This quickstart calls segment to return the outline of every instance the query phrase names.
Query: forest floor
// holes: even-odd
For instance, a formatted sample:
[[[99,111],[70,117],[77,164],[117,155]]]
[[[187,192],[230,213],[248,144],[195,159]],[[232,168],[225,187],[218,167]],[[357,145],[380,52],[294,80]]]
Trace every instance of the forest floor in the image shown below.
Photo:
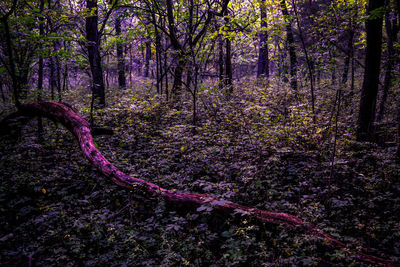
[[[135,90],[107,90],[107,108],[95,112],[95,121],[99,126],[112,127],[114,135],[94,137],[96,144],[104,156],[124,172],[172,190],[210,194],[245,205],[271,211],[289,213],[317,226],[354,249],[369,248],[396,262],[400,262],[400,164],[395,157],[394,136],[390,127],[383,130],[382,145],[354,142],[354,103],[342,103],[338,121],[337,147],[332,168],[336,114],[335,92],[319,94],[316,109],[316,125],[308,105],[296,105],[296,98],[279,84],[268,86],[252,80],[247,80],[237,85],[233,96],[228,97],[213,87],[202,87],[199,94],[198,121],[193,125],[190,99],[183,101],[178,109],[150,92],[151,86],[146,82],[138,83]],[[208,266],[306,266],[316,265],[361,266],[361,262],[344,252],[327,248],[322,241],[305,233],[253,221],[243,216],[224,218],[209,208],[189,213],[176,210],[159,199],[145,199],[131,191],[121,189],[96,171],[82,155],[76,141],[64,127],[45,120],[44,142],[39,143],[35,119],[12,136],[1,137],[0,143],[0,266],[169,266],[173,265]],[[89,119],[90,94],[86,89],[76,88],[66,93],[63,100],[75,108],[79,114]],[[0,114],[4,116],[11,111],[3,109]]]

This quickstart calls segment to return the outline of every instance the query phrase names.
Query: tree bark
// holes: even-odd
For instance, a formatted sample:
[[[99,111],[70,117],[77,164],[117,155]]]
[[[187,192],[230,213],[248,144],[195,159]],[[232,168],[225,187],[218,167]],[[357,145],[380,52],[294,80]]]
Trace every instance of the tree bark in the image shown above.
[[[119,89],[126,89],[125,68],[124,58],[122,41],[121,38],[121,20],[118,14],[115,20],[115,26],[116,34],[118,39],[116,47],[117,53],[117,59],[118,79]]]
[[[266,6],[266,2],[265,0],[261,0],[260,5],[261,29],[259,34],[260,42],[259,54],[258,63],[257,77],[259,78],[262,77],[269,78],[269,67],[268,40],[267,23]]]
[[[298,29],[299,33],[300,39],[305,57],[310,80],[310,86],[311,102],[313,118],[313,122],[316,123],[315,104],[314,84],[313,65],[309,56],[307,48],[305,42],[303,34],[301,25],[300,24],[296,6],[294,1],[292,0],[292,3],[295,14]],[[334,69],[333,74],[335,74],[335,70]],[[333,81],[335,80],[334,78]]]
[[[19,83],[17,77],[16,69],[14,59],[14,54],[12,42],[8,20],[9,16],[13,13],[16,7],[18,1],[14,1],[12,6],[11,9],[0,19],[2,20],[5,32],[5,39],[8,56],[9,69],[8,71],[11,77],[12,83],[12,88],[15,104],[17,108],[20,106],[20,92]]]
[[[145,68],[144,75],[145,77],[149,77],[150,62],[151,58],[151,41],[146,41],[145,46]]]
[[[354,29],[350,29],[348,32],[348,39],[346,53],[345,60],[343,68],[342,83],[342,85],[345,85],[347,83],[349,70],[350,68],[350,60],[352,59],[353,51]],[[350,20],[350,25],[352,24]]]
[[[68,90],[68,83],[69,85],[68,79],[69,81],[68,76],[69,69],[68,71],[68,66],[67,62],[64,63],[63,80],[62,91],[64,91]],[[65,41],[63,42],[64,50],[67,51],[67,42]]]
[[[0,76],[0,90],[3,102],[4,104],[6,102],[5,95],[3,89],[3,82]]]
[[[228,93],[231,94],[233,89],[232,87],[233,79],[232,64],[231,45],[231,41],[228,36],[226,39],[226,43],[225,52],[226,52],[225,57],[225,86]]]
[[[168,45],[168,41],[169,40],[165,39],[163,53],[163,61],[164,67],[165,85],[165,89],[166,99],[168,102],[169,98],[169,87],[168,70],[169,72],[168,65],[168,50],[167,52]]]
[[[87,0],[87,4],[86,6],[90,13],[86,18],[86,38],[88,42],[87,49],[88,47],[88,54],[93,83],[92,87],[92,91],[94,102],[94,106],[100,106],[100,107],[105,105],[105,89],[103,76],[103,72],[101,62],[101,58],[99,50],[99,46],[100,42],[98,28],[98,11],[97,0]]]
[[[366,23],[366,32],[367,36],[365,68],[363,83],[361,94],[360,105],[357,127],[357,141],[372,141],[374,138],[374,130],[373,123],[375,116],[376,101],[378,89],[381,58],[382,38],[382,32],[383,16],[380,14],[373,14],[373,16],[368,19]],[[367,11],[371,17],[371,12],[375,12],[384,6],[384,1],[380,0],[370,0]]]
[[[54,96],[55,96],[54,92],[56,87],[57,87],[56,74],[56,68],[54,60],[54,56],[51,56],[49,59],[49,68],[50,72],[49,83],[49,87],[50,91],[51,99],[54,100]]]
[[[287,44],[289,52],[290,64],[290,81],[291,87],[293,91],[297,91],[297,58],[295,48],[294,38],[292,28],[291,22],[289,17],[289,13],[286,5],[286,1],[285,0],[281,0],[280,5],[281,3],[281,10],[284,17],[284,19],[286,26]]]
[[[232,46],[231,41],[229,36],[225,37],[225,70],[224,83],[226,91],[229,95],[231,94],[233,90],[232,86],[233,82],[232,59],[232,53],[231,55]],[[230,23],[228,15],[229,15],[228,10],[226,10],[225,13],[225,19],[224,17],[225,25],[229,28]]]
[[[219,88],[222,89],[224,85],[223,81],[224,77],[224,57],[223,44],[223,40],[221,35],[219,36],[218,37],[218,70],[219,84]]]
[[[377,122],[381,122],[384,116],[386,102],[392,82],[393,70],[394,69],[395,53],[394,44],[396,41],[397,34],[399,30],[398,24],[390,18],[391,14],[390,9],[390,1],[386,0],[386,6],[387,10],[385,16],[385,24],[387,40],[387,55],[385,67],[385,73],[384,82],[382,90],[382,96],[379,103],[378,110],[377,119],[376,117]]]
[[[272,212],[244,206],[209,195],[204,194],[175,192],[161,187],[157,185],[139,178],[132,177],[120,171],[103,156],[96,147],[94,143],[89,122],[80,116],[70,107],[61,103],[46,101],[38,101],[21,105],[19,111],[8,116],[4,120],[0,122],[0,129],[4,130],[7,126],[8,120],[12,120],[19,116],[25,116],[29,117],[40,116],[46,117],[56,122],[63,124],[77,139],[82,152],[87,159],[104,175],[109,178],[118,185],[146,196],[157,196],[163,199],[170,204],[178,207],[197,208],[203,205],[211,206],[216,211],[225,214],[231,215],[238,213],[254,218],[262,222],[281,225],[287,228],[304,231],[313,236],[320,238],[329,247],[343,250],[350,255],[354,255],[361,261],[377,266],[400,266],[400,265],[384,258],[371,255],[372,252],[368,249],[363,249],[355,251],[351,251],[345,244],[335,239],[318,228],[304,221],[297,217],[284,213]]]
[[[61,63],[60,58],[58,54],[55,55],[56,73],[56,82],[58,98],[58,101],[60,101],[62,100],[61,87]],[[60,44],[57,40],[54,44],[54,47],[56,51],[58,51],[60,46]]]
[[[43,61],[43,55],[41,54],[39,55],[38,70],[38,83],[37,100],[40,101],[42,100],[43,86],[43,70],[44,66]],[[44,16],[43,11],[44,13],[44,0],[40,0],[39,7],[40,12],[42,16],[39,19],[39,32],[40,38],[44,38]],[[42,117],[39,116],[37,122],[38,127],[37,130],[37,136],[40,144],[43,140],[43,128]]]

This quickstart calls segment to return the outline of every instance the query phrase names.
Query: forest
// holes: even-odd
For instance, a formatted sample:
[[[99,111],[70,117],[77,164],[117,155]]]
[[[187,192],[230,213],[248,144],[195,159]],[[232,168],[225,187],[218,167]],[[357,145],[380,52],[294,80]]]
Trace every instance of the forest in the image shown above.
[[[35,0],[0,0],[0,266],[400,266],[400,0]]]

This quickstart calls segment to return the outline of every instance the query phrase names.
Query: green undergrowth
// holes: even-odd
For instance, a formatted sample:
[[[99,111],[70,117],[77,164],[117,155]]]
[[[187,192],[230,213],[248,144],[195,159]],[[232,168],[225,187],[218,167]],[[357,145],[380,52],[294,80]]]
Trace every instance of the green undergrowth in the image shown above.
[[[309,106],[298,100],[308,98],[306,92],[291,93],[281,84],[262,84],[258,81],[249,80],[237,85],[233,96],[227,96],[212,87],[201,87],[197,123],[193,125],[190,99],[184,99],[178,103],[165,101],[165,97],[152,94],[147,84],[138,84],[136,88],[123,91],[114,89],[107,92],[107,107],[94,113],[96,126],[113,128],[113,136],[97,136],[94,141],[104,156],[124,172],[176,191],[206,193],[245,205],[271,211],[288,213],[314,224],[355,250],[366,247],[400,262],[400,167],[394,156],[394,147],[354,142],[354,111],[349,108],[342,108],[338,122],[337,150],[333,168],[332,159],[335,113],[333,109],[334,94],[319,94],[315,122]],[[168,205],[158,198],[146,199],[135,192],[119,188],[93,168],[80,153],[76,140],[61,126],[45,120],[44,142],[39,143],[36,134],[36,122],[34,119],[17,134],[2,138],[0,142],[0,220],[0,264],[4,266],[26,265],[33,266],[296,266],[362,266],[358,260],[342,251],[330,249],[321,241],[304,232],[287,229],[282,226],[259,223],[241,214],[225,217],[215,213],[210,206],[200,207],[197,211],[180,209]],[[81,87],[67,93],[63,99],[85,117],[89,119],[90,94]]]

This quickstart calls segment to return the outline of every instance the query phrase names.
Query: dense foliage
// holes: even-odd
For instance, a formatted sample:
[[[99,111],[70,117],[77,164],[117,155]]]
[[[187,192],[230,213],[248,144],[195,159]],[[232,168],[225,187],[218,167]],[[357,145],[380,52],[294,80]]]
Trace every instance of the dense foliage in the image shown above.
[[[368,247],[392,256],[397,262],[400,256],[399,229],[399,178],[400,167],[395,158],[392,147],[379,147],[371,143],[359,143],[353,140],[350,122],[343,122],[340,127],[341,134],[335,168],[331,167],[331,141],[326,132],[333,130],[318,128],[311,130],[307,127],[311,120],[304,106],[292,106],[286,118],[274,110],[284,96],[274,86],[266,90],[254,81],[248,80],[236,90],[241,97],[228,100],[216,91],[206,90],[200,94],[207,108],[202,110],[199,125],[195,130],[191,124],[190,107],[177,110],[160,101],[159,97],[143,93],[143,86],[138,83],[135,90],[110,92],[109,108],[96,112],[97,119],[115,130],[115,135],[97,137],[96,142],[103,153],[123,171],[176,190],[201,192],[222,196],[226,199],[265,209],[290,213],[317,225],[342,241],[350,243],[354,247]],[[240,214],[234,218],[226,218],[214,213],[210,207],[200,207],[196,213],[183,213],[156,199],[143,199],[132,191],[121,190],[96,172],[83,158],[75,141],[65,129],[46,121],[44,142],[40,145],[35,135],[34,121],[13,138],[3,139],[1,143],[1,197],[2,215],[1,262],[7,265],[33,263],[39,265],[156,265],[275,265],[360,264],[342,251],[327,250],[320,241],[306,234],[249,220]],[[69,92],[65,97],[76,108],[88,116],[87,103],[73,99],[90,99],[84,89]],[[320,106],[322,115],[331,108],[332,101],[328,99]]]
[[[400,54],[398,36],[400,28],[400,2],[396,0],[187,0],[59,0],[0,0],[0,220],[0,265],[9,266],[160,266],[183,265],[206,266],[358,266],[364,264],[353,253],[368,248],[368,253],[400,263],[400,98],[399,92]],[[281,225],[263,224],[241,212],[228,215],[217,212],[210,205],[203,205],[194,210],[174,206],[156,197],[144,197],[136,188],[122,189],[108,180],[85,160],[74,137],[61,125],[42,118],[35,119],[15,118],[11,124],[1,124],[7,116],[20,109],[22,103],[42,100],[63,101],[88,120],[93,128],[111,129],[114,134],[95,136],[96,147],[121,171],[178,192],[199,192],[263,210],[292,214],[316,226],[348,246],[340,251],[328,247],[324,241],[305,231],[288,229]]]

